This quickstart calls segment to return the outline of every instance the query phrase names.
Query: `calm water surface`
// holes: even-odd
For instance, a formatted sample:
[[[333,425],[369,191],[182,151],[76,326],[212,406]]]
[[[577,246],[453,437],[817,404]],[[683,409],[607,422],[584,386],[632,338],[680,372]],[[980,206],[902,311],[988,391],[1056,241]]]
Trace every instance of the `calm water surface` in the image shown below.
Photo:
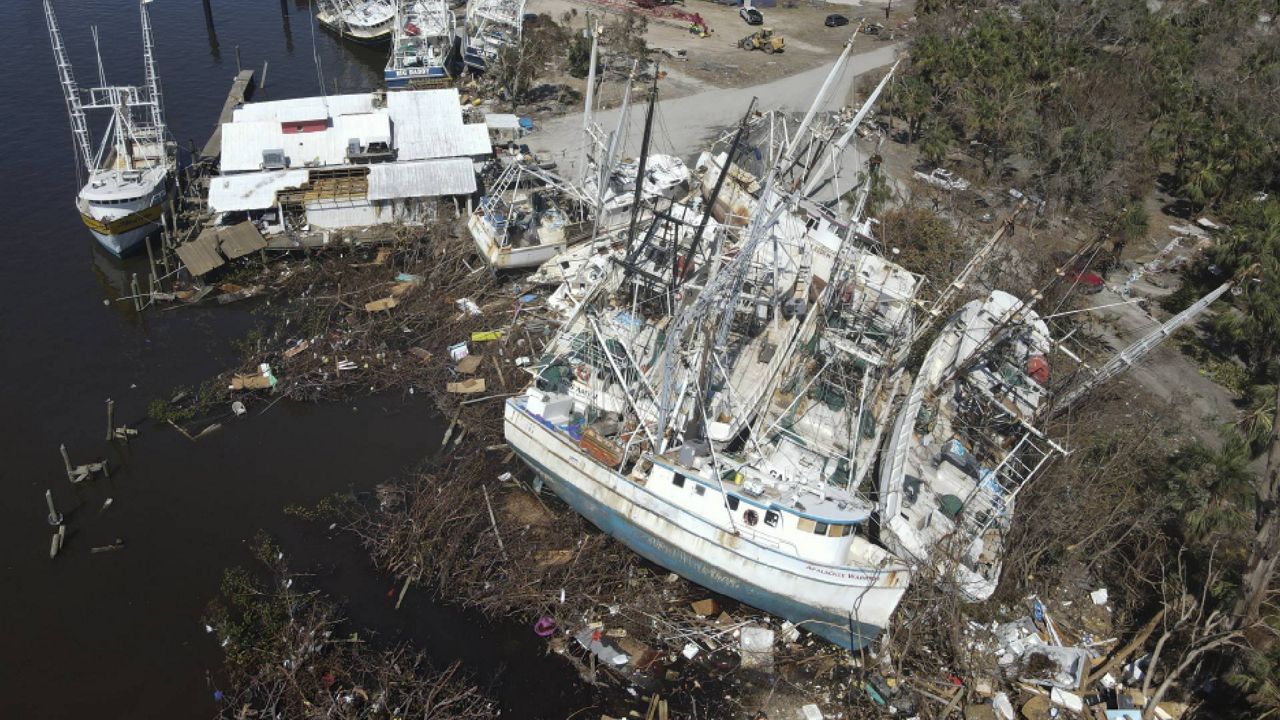
[[[116,299],[127,292],[129,273],[145,274],[145,260],[118,262],[100,253],[74,211],[75,182],[70,135],[39,1],[5,0],[0,6],[3,117],[0,289],[0,562],[4,575],[0,590],[0,718],[200,718],[216,712],[207,675],[218,665],[218,648],[198,621],[225,567],[252,563],[244,542],[262,527],[279,537],[298,568],[319,570],[319,583],[344,600],[356,622],[388,636],[412,639],[442,663],[461,658],[501,698],[508,717],[562,717],[587,703],[562,663],[544,656],[527,628],[485,625],[469,614],[428,604],[423,593],[412,593],[399,613],[385,596],[391,581],[376,575],[359,549],[319,527],[283,516],[285,504],[307,504],[338,490],[364,490],[407,469],[439,443],[441,428],[420,395],[371,399],[345,405],[260,407],[197,444],[143,420],[148,402],[228,368],[237,355],[229,343],[262,321],[248,305],[138,313]],[[308,2],[264,0],[157,0],[151,7],[168,119],[175,139],[202,144],[211,130],[236,68],[236,45],[246,68],[269,64],[266,90],[258,100],[314,95],[318,86]],[[138,6],[128,0],[55,0],[62,30],[82,87],[97,79],[90,28],[98,26],[108,82],[142,84]],[[381,76],[379,52],[342,45],[317,27],[314,41],[328,91],[370,90]],[[114,466],[111,478],[72,486],[63,475],[58,444],[66,442],[76,463],[107,456]],[[43,494],[48,487],[67,518],[70,537],[62,555],[51,563]],[[118,420],[140,427],[142,434],[125,449],[105,444],[104,400],[115,398]],[[88,548],[121,538],[126,549],[93,556]]]

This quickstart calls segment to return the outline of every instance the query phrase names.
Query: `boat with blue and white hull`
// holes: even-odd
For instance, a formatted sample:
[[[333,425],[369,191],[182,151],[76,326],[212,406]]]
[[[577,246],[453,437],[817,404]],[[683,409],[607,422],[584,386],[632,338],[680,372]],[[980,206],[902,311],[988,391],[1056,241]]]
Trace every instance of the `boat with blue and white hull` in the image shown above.
[[[392,41],[392,50],[383,76],[388,89],[398,89],[416,86],[434,85],[451,80],[450,64],[455,43],[456,18],[444,0],[405,0],[398,5]]]
[[[627,474],[585,454],[570,430],[560,427],[570,420],[571,399],[567,394],[534,390],[507,402],[505,417],[506,440],[566,503],[601,529],[642,556],[705,587],[777,615],[840,646],[857,650],[880,636],[909,583],[910,574],[905,565],[854,530],[867,516],[867,509],[831,497],[804,512],[742,489],[723,495],[707,464],[702,471],[680,464],[678,451],[648,458]],[[816,527],[841,528],[831,535],[799,530],[806,519]],[[743,468],[743,484],[764,481],[754,469]]]

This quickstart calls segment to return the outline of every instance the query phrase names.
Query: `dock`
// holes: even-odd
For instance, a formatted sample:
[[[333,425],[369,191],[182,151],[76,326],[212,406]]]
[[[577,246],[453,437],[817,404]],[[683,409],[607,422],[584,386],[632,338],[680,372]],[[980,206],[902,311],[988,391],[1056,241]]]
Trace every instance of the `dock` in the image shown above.
[[[254,71],[250,69],[243,69],[236,76],[218,119],[218,123],[200,154],[200,159],[212,159],[220,157],[221,149],[221,129],[223,124],[231,121],[235,109],[249,99],[253,90]]]

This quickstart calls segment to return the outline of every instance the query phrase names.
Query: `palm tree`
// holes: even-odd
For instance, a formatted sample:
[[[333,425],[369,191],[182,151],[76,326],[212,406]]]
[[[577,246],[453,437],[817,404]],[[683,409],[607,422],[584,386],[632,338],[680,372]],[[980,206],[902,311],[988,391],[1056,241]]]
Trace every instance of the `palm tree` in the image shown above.
[[[1220,449],[1214,449],[1197,441],[1186,448],[1173,459],[1173,479],[1178,486],[1176,495],[1181,495],[1181,501],[1175,501],[1175,508],[1183,510],[1183,528],[1189,539],[1199,542],[1211,542],[1218,536],[1234,534],[1249,527],[1254,494],[1254,475],[1249,468],[1250,457],[1247,444],[1238,433],[1228,432]]]

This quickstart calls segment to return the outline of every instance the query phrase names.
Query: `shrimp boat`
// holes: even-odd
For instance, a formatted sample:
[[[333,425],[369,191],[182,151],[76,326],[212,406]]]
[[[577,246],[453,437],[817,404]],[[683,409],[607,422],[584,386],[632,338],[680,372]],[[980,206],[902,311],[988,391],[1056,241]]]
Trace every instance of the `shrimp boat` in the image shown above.
[[[721,412],[738,396],[752,396],[755,384],[776,390],[777,362],[769,352],[785,358],[794,347],[770,348],[754,341],[794,311],[794,291],[807,292],[804,281],[792,275],[777,287],[751,268],[773,266],[764,233],[756,232],[715,273],[716,259],[703,257],[702,271],[684,281],[704,288],[677,301],[672,288],[682,274],[642,272],[613,262],[606,277],[582,300],[573,319],[563,327],[537,371],[534,386],[505,406],[505,435],[512,447],[570,506],[641,555],[704,586],[780,616],[844,647],[858,648],[875,639],[886,626],[910,579],[908,567],[870,539],[865,527],[875,505],[854,491],[797,473],[789,462],[759,450],[751,440],[717,449],[710,426],[725,423]],[[680,303],[673,315],[663,310],[673,302]],[[695,358],[694,367],[677,358]]]
[[[145,86],[108,86],[99,56],[99,85],[82,92],[77,85],[50,0],[44,0],[46,19],[77,152],[77,176],[84,182],[75,203],[83,221],[102,247],[119,258],[136,250],[153,233],[161,227],[164,208],[173,190],[173,177],[176,167],[176,146],[169,141],[163,113],[160,83],[154,60],[152,30],[145,0],[139,4],[143,34]],[[86,111],[109,111],[107,132],[96,151],[91,144]]]
[[[785,173],[809,143],[825,143],[830,134],[809,131],[807,121],[764,177],[743,225],[708,223],[723,183],[714,183],[691,223],[657,210],[640,231],[583,249],[577,273],[595,282],[579,295],[554,341],[531,368],[535,381],[522,395],[506,401],[505,437],[525,462],[575,510],[643,556],[706,587],[782,617],[844,648],[862,648],[885,629],[911,578],[910,567],[878,542],[869,526],[876,505],[836,461],[823,468],[816,457],[802,457],[791,446],[822,438],[805,423],[792,423],[794,436],[780,439],[778,401],[806,365],[806,346],[821,337],[825,353],[876,353],[887,366],[902,356],[896,339],[908,334],[915,277],[878,258],[852,230],[861,223],[838,221],[787,189],[797,187]],[[827,438],[834,452],[874,454],[874,442],[832,437],[853,423],[844,421]],[[854,331],[853,326],[873,320],[888,337]],[[665,225],[684,222],[692,231],[668,232]],[[730,166],[741,128],[723,162]],[[831,71],[838,74],[847,52]]]
[[[465,44],[463,54],[465,64],[478,72],[485,70],[489,64],[495,61],[503,47],[517,45],[521,37],[525,2],[521,0],[470,0],[467,7]]]
[[[588,236],[591,227],[586,223],[589,205],[574,188],[564,183],[547,171],[523,162],[515,162],[505,167],[492,185],[481,198],[478,206],[468,220],[468,227],[479,253],[493,269],[505,269],[535,267],[566,251],[571,243]]]
[[[450,62],[454,45],[456,18],[444,0],[406,0],[398,6],[398,14],[395,20],[391,54],[384,75],[388,89],[397,89],[420,85],[438,84],[451,78]]]
[[[320,24],[345,39],[361,44],[376,45],[389,42],[395,25],[396,8],[391,0],[322,0],[316,18]]]
[[[1017,498],[1048,462],[1067,451],[1036,427],[1085,397],[1091,390],[1122,373],[1227,292],[1249,279],[1247,274],[1217,288],[1093,370],[1058,340],[1049,323],[1032,309],[1032,303],[997,289],[964,305],[949,318],[929,348],[899,412],[880,461],[880,537],[892,551],[911,563],[931,563],[944,584],[957,588],[965,600],[976,602],[989,598],[997,587]],[[1052,351],[1083,369],[1062,374],[1087,377],[1069,388],[1050,388],[1050,355]],[[1087,246],[1054,275],[1058,278],[1091,248]]]
[[[933,562],[970,602],[989,598],[998,584],[1005,539],[1012,518],[1015,495],[1061,448],[1032,425],[1048,394],[1052,343],[1048,325],[1019,298],[997,289],[983,298],[968,302],[948,320],[926,354],[890,434],[881,467],[881,536],[898,555],[916,562]]]

